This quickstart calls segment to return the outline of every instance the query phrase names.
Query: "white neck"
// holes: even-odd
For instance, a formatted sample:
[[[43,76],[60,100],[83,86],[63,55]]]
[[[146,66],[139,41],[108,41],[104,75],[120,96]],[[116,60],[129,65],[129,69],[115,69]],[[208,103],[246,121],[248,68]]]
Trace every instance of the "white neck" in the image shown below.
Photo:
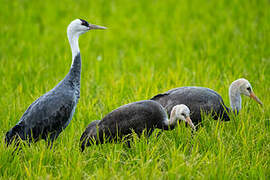
[[[79,37],[79,34],[77,33],[75,33],[71,30],[73,29],[71,29],[67,31],[67,34],[71,49],[72,53],[72,65],[74,60],[74,59],[76,55],[80,52],[79,47],[78,41]]]
[[[171,112],[170,118],[169,120],[167,116],[165,122],[164,120],[164,125],[169,126],[175,126],[177,122],[177,118],[178,119],[176,116],[175,109],[174,107]]]
[[[238,113],[241,109],[241,97],[238,85],[236,82],[233,82],[230,87],[229,89],[229,93],[230,105],[233,111],[236,110],[237,110]]]

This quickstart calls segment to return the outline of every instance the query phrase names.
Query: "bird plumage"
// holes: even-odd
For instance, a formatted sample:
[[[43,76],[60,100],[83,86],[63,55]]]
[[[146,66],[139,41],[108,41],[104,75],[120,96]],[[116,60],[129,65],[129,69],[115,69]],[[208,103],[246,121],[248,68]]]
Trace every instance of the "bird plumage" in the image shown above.
[[[160,104],[152,101],[139,101],[137,102],[128,104],[120,107],[114,110],[105,116],[98,125],[101,130],[111,134],[114,136],[118,135],[120,137],[124,135],[132,133],[132,130],[139,135],[145,129],[147,129],[147,132],[153,128],[157,127],[162,129],[162,121],[165,121],[167,117],[166,113]]]
[[[92,142],[92,144],[95,143],[91,140],[95,140],[90,138],[92,137],[96,137],[97,134],[98,124],[100,121],[101,120],[94,120],[96,121],[92,121],[87,127],[83,133],[80,138],[81,146],[81,150],[84,151],[85,147],[90,145]]]
[[[184,104],[188,106],[191,112],[191,118],[194,124],[198,125],[197,124],[201,122],[201,114],[202,112],[212,116],[215,119],[221,118],[220,119],[228,122],[230,119],[229,115],[231,111],[233,114],[238,114],[241,109],[241,95],[249,96],[251,98],[255,100],[258,104],[263,105],[263,104],[255,94],[252,89],[251,85],[248,80],[244,79],[243,77],[232,82],[229,88],[229,94],[230,104],[231,108],[226,107],[223,100],[221,96],[213,90],[208,88],[202,87],[181,87],[173,89],[161,94],[158,94],[150,99],[158,102],[167,110],[168,114],[170,114],[172,107],[177,104]]]
[[[122,138],[128,138],[134,132],[140,137],[144,131],[146,136],[150,136],[154,129],[157,128],[166,130],[174,128],[177,123],[175,122],[180,119],[189,118],[189,111],[187,106],[181,105],[177,106],[175,109],[174,117],[169,120],[166,112],[164,108],[158,103],[154,101],[150,100],[145,100],[141,101],[135,102],[121,106],[109,113],[101,120],[90,123],[82,135],[80,140],[81,142],[81,147],[82,151],[88,146],[95,142],[97,144],[106,142],[122,140]],[[193,125],[191,121],[191,125]]]
[[[69,72],[61,82],[50,91],[39,98],[34,102],[30,105],[19,121],[11,130],[6,133],[5,141],[8,145],[12,143],[12,141],[16,141],[16,145],[20,144],[19,143],[19,139],[25,140],[29,140],[29,143],[34,141],[35,142],[40,139],[51,140],[47,142],[49,142],[52,148],[53,142],[66,127],[67,127],[71,120],[75,111],[80,95],[81,64],[81,59],[79,47],[78,42],[79,36],[92,29],[107,29],[104,27],[90,24],[86,21],[81,19],[76,19],[70,23],[67,29],[67,35],[71,49],[72,53],[72,64]]]
[[[178,104],[184,104],[188,106],[191,112],[190,116],[192,120],[192,122],[196,125],[201,122],[201,112],[208,113],[206,114],[211,114],[215,119],[220,118],[226,121],[230,120],[228,113],[230,111],[228,107],[226,107],[222,98],[220,95],[211,89],[202,87],[181,87],[173,89],[172,89],[164,93],[159,94],[151,98],[151,100],[153,100],[161,104],[166,110],[169,115],[171,111],[174,106]]]
[[[80,97],[80,90],[81,68],[81,59],[79,47],[78,42],[79,36],[92,29],[107,29],[101,26],[90,24],[86,21],[81,19],[76,19],[70,23],[67,29],[67,35],[71,49],[72,53],[72,64],[69,72],[61,82],[50,91],[39,98],[29,106],[17,124],[6,133],[5,143],[8,145],[15,141],[17,146],[19,145],[19,139],[24,140],[29,140],[29,143],[34,141],[35,142],[40,139],[50,140],[49,143],[52,148],[53,142],[66,127],[67,127],[71,120],[75,111],[76,106]]]
[[[112,141],[112,140],[116,141],[120,140],[125,136],[130,134],[134,131],[139,137],[144,130],[148,136],[151,135],[152,131],[156,128],[162,128],[162,121],[167,119],[167,115],[162,106],[158,103],[154,101],[146,100],[127,104],[119,107],[106,115],[102,120],[98,121],[94,121],[94,123],[90,123],[84,132],[81,137],[81,141],[82,145],[81,147],[83,152],[85,146],[90,146],[93,142],[91,139],[95,140],[97,144],[102,143],[106,141]]]
[[[29,140],[29,142],[36,141],[41,138],[47,140],[49,137],[51,145],[58,136],[67,126],[71,120],[80,96],[80,80],[81,58],[79,52],[75,57],[74,62],[69,72],[63,80],[54,88],[47,93],[40,97],[29,106],[15,127],[10,130],[6,135],[6,143],[9,145],[14,139],[14,137],[16,141],[19,138],[23,140]]]

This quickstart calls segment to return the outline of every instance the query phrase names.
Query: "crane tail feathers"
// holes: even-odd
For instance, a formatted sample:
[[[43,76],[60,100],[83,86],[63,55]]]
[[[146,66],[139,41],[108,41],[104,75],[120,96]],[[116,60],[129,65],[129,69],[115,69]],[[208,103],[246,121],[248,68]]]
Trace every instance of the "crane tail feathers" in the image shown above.
[[[13,143],[14,142],[16,146],[18,146],[20,142],[20,139],[24,139],[23,136],[24,133],[23,132],[22,126],[18,125],[15,125],[12,129],[7,132],[5,138],[5,142],[7,146],[7,147]]]

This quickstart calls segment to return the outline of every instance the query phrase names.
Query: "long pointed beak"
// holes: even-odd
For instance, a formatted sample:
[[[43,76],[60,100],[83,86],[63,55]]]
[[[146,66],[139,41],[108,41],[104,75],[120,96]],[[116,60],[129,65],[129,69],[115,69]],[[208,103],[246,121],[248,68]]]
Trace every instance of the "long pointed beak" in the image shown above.
[[[89,30],[94,29],[108,29],[105,27],[92,24],[89,25]]]
[[[192,127],[190,128],[194,128],[192,129],[196,130],[194,124],[193,125],[192,121],[189,116],[185,118],[187,123]]]
[[[263,105],[263,104],[260,100],[254,93],[255,92],[251,92],[250,94],[250,98],[254,99],[255,101],[261,105]]]

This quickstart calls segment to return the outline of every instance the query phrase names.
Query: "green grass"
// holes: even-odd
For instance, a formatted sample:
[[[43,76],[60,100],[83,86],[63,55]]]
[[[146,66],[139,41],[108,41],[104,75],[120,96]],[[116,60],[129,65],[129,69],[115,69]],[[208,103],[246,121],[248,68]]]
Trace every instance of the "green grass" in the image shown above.
[[[82,178],[89,179],[208,179],[270,179],[270,98],[269,94],[270,86],[270,4],[269,0],[247,1],[243,0],[233,1],[222,0],[218,1],[180,0],[125,1],[121,0],[110,1],[100,0],[90,1],[20,0],[14,1],[0,0],[0,127],[0,175],[2,179],[78,179]],[[243,97],[241,114],[231,121],[224,123],[215,121],[208,117],[204,117],[204,127],[199,130],[193,140],[190,140],[190,129],[181,124],[174,130],[163,133],[159,139],[153,133],[147,145],[147,139],[135,140],[130,150],[123,144],[108,144],[90,147],[82,154],[79,150],[79,139],[87,124],[96,119],[100,119],[110,111],[124,104],[149,98],[156,94],[175,87],[193,85],[209,87],[221,94],[228,106],[228,88],[231,82],[240,77],[248,79],[253,86],[254,91],[264,104],[263,109],[247,97]],[[12,157],[12,148],[6,148],[4,144],[5,133],[16,124],[28,106],[37,98],[55,86],[68,72],[71,61],[71,52],[66,36],[66,27],[74,18],[82,18],[99,25],[106,25],[109,29],[105,31],[92,31],[80,37],[80,45],[82,60],[81,98],[71,123],[55,142],[53,150],[47,149],[45,141],[40,141],[30,147],[24,147],[22,153]]]

